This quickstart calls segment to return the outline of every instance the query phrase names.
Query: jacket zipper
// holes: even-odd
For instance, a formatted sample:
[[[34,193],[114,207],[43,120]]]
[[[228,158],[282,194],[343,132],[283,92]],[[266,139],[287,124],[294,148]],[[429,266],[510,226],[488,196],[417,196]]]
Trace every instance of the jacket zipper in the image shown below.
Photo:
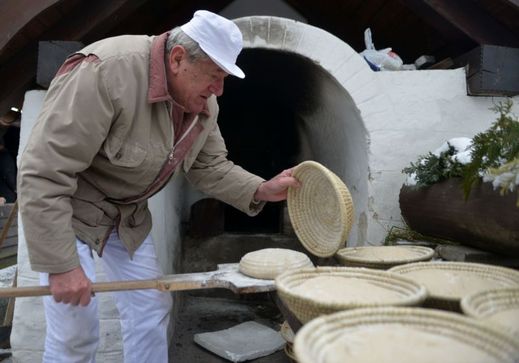
[[[174,152],[175,148],[180,142],[184,140],[194,127],[198,121],[199,117],[198,115],[194,117],[188,129],[184,132],[176,143],[175,142],[173,114],[172,113],[172,105],[171,101],[167,101],[167,106],[170,117],[171,122],[172,140],[172,144],[171,149],[168,155],[166,163],[170,166],[172,162],[174,157]],[[131,199],[124,201],[124,203],[128,203],[135,202],[145,199],[149,195],[158,188],[155,186],[161,186],[164,179],[161,179],[160,176],[165,166],[162,166],[158,174],[156,179],[150,184],[144,193]]]

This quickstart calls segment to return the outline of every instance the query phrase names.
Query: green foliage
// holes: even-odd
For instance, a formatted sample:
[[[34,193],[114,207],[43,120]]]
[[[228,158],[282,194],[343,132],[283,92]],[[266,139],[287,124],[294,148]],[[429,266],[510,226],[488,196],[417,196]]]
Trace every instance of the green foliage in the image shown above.
[[[403,169],[403,173],[414,176],[417,188],[431,185],[452,177],[462,177],[465,197],[469,195],[474,183],[480,182],[483,175],[494,175],[493,179],[497,178],[498,173],[514,172],[502,167],[506,164],[519,159],[519,121],[516,116],[511,113],[513,103],[510,98],[495,105],[492,109],[497,113],[498,117],[488,130],[474,136],[472,140],[471,162],[467,164],[461,164],[452,157],[457,151],[450,144],[448,149],[437,156],[429,152],[427,155],[419,157],[416,163],[411,162],[410,166]],[[503,193],[515,186],[515,181],[511,181],[502,189]]]
[[[388,246],[395,245],[399,245],[399,241],[404,240],[402,241],[419,242],[434,245],[434,244],[439,245],[449,244],[450,245],[456,245],[460,244],[456,242],[424,235],[416,231],[412,230],[408,227],[404,227],[392,226],[389,231],[385,238],[383,245]]]
[[[448,144],[448,150],[440,153],[439,157],[429,152],[427,155],[419,157],[416,163],[411,162],[410,166],[403,169],[403,172],[409,175],[415,174],[416,186],[420,188],[437,183],[452,177],[461,177],[463,172],[463,165],[451,157],[457,153],[456,149],[452,146]]]
[[[498,168],[491,168],[487,169],[486,173],[483,177],[485,181],[493,182],[494,187],[500,186],[500,194],[503,195],[508,191],[512,191],[517,188],[517,184],[519,184],[519,158],[515,158],[515,159],[505,164]],[[517,193],[517,199],[516,206],[519,207],[519,193]]]
[[[500,114],[498,118],[487,131],[477,134],[473,139],[472,161],[466,167],[463,173],[463,184],[465,195],[467,198],[474,183],[478,182],[487,169],[492,168],[498,168],[507,162],[519,157],[519,120],[511,114],[511,110],[513,103],[508,98],[505,102],[501,102],[495,105],[492,110]]]

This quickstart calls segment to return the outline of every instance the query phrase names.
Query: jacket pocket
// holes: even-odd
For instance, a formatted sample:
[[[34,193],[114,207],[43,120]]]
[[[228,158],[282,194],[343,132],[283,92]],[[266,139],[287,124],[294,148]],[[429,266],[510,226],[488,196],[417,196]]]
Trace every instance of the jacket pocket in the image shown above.
[[[143,163],[147,154],[147,149],[134,142],[128,141],[124,141],[120,138],[116,136],[111,136],[104,142],[104,150],[111,164],[118,166],[131,168],[132,167],[136,167]]]
[[[72,198],[71,203],[73,210],[73,217],[78,220],[82,223],[86,225],[91,227],[95,227],[99,226],[104,214],[103,210],[97,208],[94,204],[78,199]]]

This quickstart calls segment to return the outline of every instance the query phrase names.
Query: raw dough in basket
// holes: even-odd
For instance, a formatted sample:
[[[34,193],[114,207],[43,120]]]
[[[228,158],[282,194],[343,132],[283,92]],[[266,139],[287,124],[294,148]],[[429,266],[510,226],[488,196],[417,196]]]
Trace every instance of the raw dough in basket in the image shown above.
[[[287,249],[273,248],[264,249],[250,252],[243,256],[239,264],[239,269],[242,273],[251,277],[262,279],[274,279],[280,274],[288,270],[313,267],[313,264],[307,255],[301,252]]]
[[[344,329],[342,334],[334,339],[333,343],[329,344],[321,354],[323,359],[318,362],[337,363],[349,362],[354,363],[387,363],[391,362],[410,363],[434,363],[438,362],[447,363],[467,362],[476,363],[497,363],[497,359],[469,342],[464,343],[462,339],[454,339],[448,336],[442,336],[442,332],[433,332],[416,327],[394,324],[382,325],[371,325],[355,329]]]

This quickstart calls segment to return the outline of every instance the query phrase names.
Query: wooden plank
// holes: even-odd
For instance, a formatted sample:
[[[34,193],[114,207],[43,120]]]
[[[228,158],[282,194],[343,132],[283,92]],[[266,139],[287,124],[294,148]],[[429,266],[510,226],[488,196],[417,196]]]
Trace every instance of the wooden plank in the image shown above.
[[[460,37],[460,33],[479,44],[491,44],[515,47],[519,47],[519,36],[515,34],[490,15],[475,2],[471,0],[401,0],[414,10],[426,21],[430,22],[447,36],[458,38]]]
[[[3,245],[2,248],[5,247],[16,246],[18,243],[18,236],[12,236],[14,237],[10,237],[5,240]]]
[[[398,0],[405,5],[425,22],[428,23],[436,29],[447,39],[454,43],[462,42],[466,41],[467,36],[454,25],[448,21],[426,2],[428,0]]]
[[[166,275],[160,278],[152,280],[138,280],[116,281],[96,283],[92,283],[92,292],[124,291],[146,289],[156,289],[160,291],[178,291],[219,288],[228,289],[236,293],[244,294],[249,293],[268,292],[276,290],[274,280],[257,279],[244,275],[239,272],[239,263],[232,264],[223,264],[219,265],[217,270],[208,272],[190,273],[184,274]],[[0,297],[17,297],[40,296],[51,295],[49,286],[23,286],[25,287],[7,288],[0,288]]]
[[[142,4],[133,16],[128,16],[115,25],[109,32],[111,35],[124,33],[139,34],[160,34],[184,23],[189,21],[195,11],[199,9],[203,9],[217,13],[230,3],[232,0],[221,0],[217,1],[211,0],[199,0],[195,2],[175,0],[169,1],[148,1]],[[163,14],[171,14],[168,16],[163,16]]]
[[[14,311],[15,299],[16,298],[13,297],[9,298],[4,319],[2,326],[4,327],[8,326],[12,326],[13,319],[14,315]],[[17,274],[18,270],[16,269],[13,280],[12,287],[17,287]]]
[[[43,11],[62,0],[40,0],[36,1],[32,0],[2,0],[0,3],[0,34],[2,35],[0,38],[0,50],[11,40],[11,38],[15,35],[35,17]]]
[[[5,259],[17,255],[17,245],[12,245],[14,246],[5,246],[2,248],[0,248],[0,259]]]
[[[509,0],[479,0],[478,3],[483,9],[490,13],[493,17],[497,19],[504,25],[512,31],[517,35],[519,34],[519,0],[513,0],[515,4]]]
[[[467,89],[469,95],[504,96],[514,96],[519,94],[519,49],[492,45],[482,45],[457,58],[455,62],[458,67],[467,66]]]
[[[9,229],[14,220],[16,219],[18,211],[18,202],[16,201],[13,205],[9,213],[9,215],[7,219],[6,219],[1,231],[0,236],[0,246],[1,248],[4,242],[7,237]]]
[[[110,1],[81,2],[61,21],[49,28],[46,28],[44,33],[39,34],[37,38],[31,39],[24,48],[2,65],[0,72],[0,84],[10,85],[0,89],[0,114],[4,114],[13,106],[20,106],[25,92],[28,88],[34,88],[37,62],[37,43],[39,39],[68,40],[81,40],[96,29],[111,26],[119,11],[126,6],[133,10],[146,0],[113,0]]]

